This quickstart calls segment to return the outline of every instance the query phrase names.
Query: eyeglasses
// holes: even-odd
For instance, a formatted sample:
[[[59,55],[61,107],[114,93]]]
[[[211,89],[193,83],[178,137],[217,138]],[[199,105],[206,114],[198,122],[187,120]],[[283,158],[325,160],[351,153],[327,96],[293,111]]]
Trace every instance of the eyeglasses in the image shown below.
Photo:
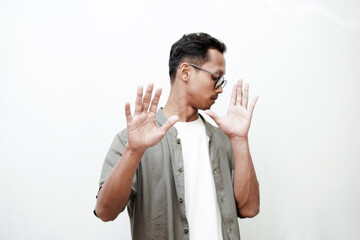
[[[192,64],[190,63],[189,65],[201,70],[205,71],[205,72],[209,73],[214,76],[216,76],[216,81],[214,87],[216,89],[220,87],[221,85],[223,89],[224,88],[227,82],[228,81],[224,79],[224,76],[221,76],[212,72],[209,71],[201,67],[194,64]]]

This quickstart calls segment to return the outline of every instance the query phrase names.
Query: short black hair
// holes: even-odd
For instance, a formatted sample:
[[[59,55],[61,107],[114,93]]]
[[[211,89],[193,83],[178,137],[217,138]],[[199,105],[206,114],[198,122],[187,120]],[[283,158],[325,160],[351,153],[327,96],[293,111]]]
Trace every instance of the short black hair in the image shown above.
[[[169,74],[172,83],[174,81],[178,66],[181,62],[185,59],[191,60],[194,64],[201,66],[209,60],[208,51],[210,49],[214,49],[218,50],[222,54],[226,51],[226,47],[224,43],[206,33],[189,33],[191,34],[186,34],[180,39],[172,45],[170,53],[169,62]]]

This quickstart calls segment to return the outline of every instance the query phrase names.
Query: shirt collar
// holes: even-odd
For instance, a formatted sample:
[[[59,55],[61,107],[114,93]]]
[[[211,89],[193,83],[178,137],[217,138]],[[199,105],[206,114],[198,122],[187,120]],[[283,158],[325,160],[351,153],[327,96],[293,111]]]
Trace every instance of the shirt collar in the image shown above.
[[[163,126],[167,120],[167,118],[163,112],[162,108],[159,108],[156,115],[156,119],[159,126]],[[214,131],[214,127],[209,123],[206,121],[204,117],[200,114],[199,115],[200,117],[203,121],[206,129],[206,133],[209,138],[211,139],[213,135]],[[174,126],[172,126],[168,131],[170,134],[176,137],[177,137],[178,132]]]

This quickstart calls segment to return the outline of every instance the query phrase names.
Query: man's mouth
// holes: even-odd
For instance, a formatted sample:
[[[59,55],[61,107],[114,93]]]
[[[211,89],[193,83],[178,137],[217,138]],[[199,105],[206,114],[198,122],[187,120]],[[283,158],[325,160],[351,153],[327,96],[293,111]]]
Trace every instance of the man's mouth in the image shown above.
[[[215,100],[219,97],[216,95],[214,96],[213,97],[212,95],[211,100]]]

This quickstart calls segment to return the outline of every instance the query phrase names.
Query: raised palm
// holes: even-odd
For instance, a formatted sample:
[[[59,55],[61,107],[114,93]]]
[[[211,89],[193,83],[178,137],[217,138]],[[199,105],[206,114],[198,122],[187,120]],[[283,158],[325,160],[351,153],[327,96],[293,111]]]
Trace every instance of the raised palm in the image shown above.
[[[130,103],[126,103],[125,108],[125,113],[127,121],[128,145],[133,149],[145,149],[154,145],[159,142],[166,133],[170,127],[174,125],[178,119],[178,116],[173,116],[168,119],[162,127],[158,127],[156,123],[156,113],[158,104],[161,94],[161,89],[157,89],[154,96],[152,100],[151,99],[153,88],[153,84],[149,84],[143,98],[143,90],[142,86],[138,87],[137,92],[134,115],[132,116],[130,108]]]
[[[234,85],[233,89],[230,103],[227,114],[226,116],[222,117],[217,116],[215,113],[209,110],[206,111],[207,114],[214,119],[214,120],[223,132],[228,135],[229,138],[247,138],[251,122],[253,111],[256,103],[259,97],[255,97],[251,103],[248,108],[248,97],[249,85],[245,83],[244,93],[242,89],[242,80],[239,80],[237,84]]]

